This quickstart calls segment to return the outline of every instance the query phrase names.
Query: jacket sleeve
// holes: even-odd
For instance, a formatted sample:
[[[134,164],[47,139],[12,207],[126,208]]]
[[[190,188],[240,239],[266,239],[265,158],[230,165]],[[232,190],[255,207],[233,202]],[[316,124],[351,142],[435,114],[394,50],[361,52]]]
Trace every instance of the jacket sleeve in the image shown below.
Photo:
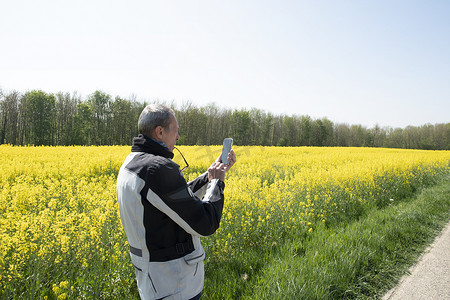
[[[208,183],[208,172],[205,172],[195,179],[187,183],[191,190],[195,193],[203,187]]]
[[[213,234],[219,228],[224,202],[224,195],[223,191],[225,186],[224,182],[216,179],[208,183],[206,173],[206,183],[200,184],[204,181],[205,175],[200,176],[195,183],[190,185],[195,187],[207,185],[206,193],[202,201],[198,197],[194,195],[188,184],[175,166],[171,165],[167,165],[159,169],[159,174],[155,178],[156,184],[148,190],[147,199],[158,209],[169,217],[187,232],[196,236],[205,236]]]

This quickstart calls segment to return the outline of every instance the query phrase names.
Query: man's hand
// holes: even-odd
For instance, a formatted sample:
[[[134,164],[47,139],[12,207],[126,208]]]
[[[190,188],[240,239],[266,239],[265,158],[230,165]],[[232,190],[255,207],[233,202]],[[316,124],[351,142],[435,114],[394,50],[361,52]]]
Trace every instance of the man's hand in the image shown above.
[[[225,180],[225,174],[235,163],[237,159],[233,149],[229,152],[227,159],[228,158],[229,165],[224,165],[221,161],[221,156],[219,156],[213,164],[209,167],[208,172],[208,180],[210,181],[213,179],[219,179],[223,181]]]
[[[228,171],[233,166],[237,159],[233,149],[230,149],[232,150],[228,153],[228,157],[227,157],[229,164],[227,165],[224,164],[225,168],[225,171]],[[216,162],[221,163],[221,157],[219,154],[219,156],[216,160]]]
[[[226,180],[225,179],[225,172],[226,172],[224,164],[216,161],[208,168],[208,180],[210,181],[214,179],[218,179],[222,181]]]

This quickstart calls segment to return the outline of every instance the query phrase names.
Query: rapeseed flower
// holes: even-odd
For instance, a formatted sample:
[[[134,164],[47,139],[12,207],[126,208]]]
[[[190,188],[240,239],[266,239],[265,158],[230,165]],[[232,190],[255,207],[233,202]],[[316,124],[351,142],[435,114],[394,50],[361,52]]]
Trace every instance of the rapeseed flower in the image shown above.
[[[129,146],[95,147],[16,147],[0,144],[0,254],[0,293],[6,289],[23,288],[38,271],[47,281],[47,287],[58,299],[84,297],[84,293],[96,294],[92,287],[97,280],[114,292],[119,287],[118,282],[126,282],[133,276],[128,254],[128,244],[121,225],[116,196],[116,177],[120,167],[130,150]],[[390,205],[392,199],[400,199],[423,185],[429,184],[449,169],[450,151],[433,151],[369,148],[267,147],[243,147],[235,146],[238,162],[226,175],[225,204],[220,227],[215,234],[203,240],[209,259],[224,261],[248,248],[263,244],[276,245],[285,234],[313,233],[318,223],[330,224],[359,214],[366,209]],[[221,146],[179,146],[191,166],[184,173],[186,180],[192,180],[206,170],[221,150]],[[181,157],[175,156],[173,161],[181,163]]]

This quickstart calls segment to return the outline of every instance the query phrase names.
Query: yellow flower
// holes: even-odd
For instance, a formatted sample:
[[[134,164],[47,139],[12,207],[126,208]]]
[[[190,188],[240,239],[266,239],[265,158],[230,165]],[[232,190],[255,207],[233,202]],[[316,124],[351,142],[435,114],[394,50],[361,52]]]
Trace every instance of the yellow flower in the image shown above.
[[[371,207],[382,192],[385,199],[397,199],[393,193],[399,189],[413,189],[420,186],[428,178],[436,178],[448,168],[450,151],[425,151],[397,149],[363,148],[287,147],[236,146],[234,149],[239,160],[226,176],[225,203],[220,227],[207,243],[213,258],[225,260],[248,247],[265,242],[271,245],[288,232],[294,233],[300,228],[313,232],[314,225],[345,213],[348,206]],[[125,258],[127,268],[133,269],[128,256],[128,243],[121,224],[116,195],[116,178],[119,168],[130,151],[129,146],[81,147],[15,147],[8,145],[0,145],[0,210],[3,214],[0,220],[0,268],[6,271],[0,278],[7,286],[13,279],[25,283],[27,277],[22,270],[26,270],[31,257],[39,259],[43,262],[51,261],[55,268],[62,268],[64,262],[77,258],[74,267],[88,268],[102,263],[100,258],[111,258],[115,262]],[[214,161],[213,153],[220,153],[222,146],[179,146],[192,167],[187,169],[185,176],[188,181],[194,179]],[[56,296],[67,297],[69,282],[61,278],[54,278],[59,284],[52,285],[52,291]],[[180,161],[181,157],[174,156],[174,162]]]
[[[55,284],[53,284],[52,289],[55,295],[58,295],[60,291],[60,287]]]
[[[64,281],[60,282],[60,285],[59,285],[62,289],[66,289],[69,283],[68,281]]]
[[[58,295],[57,299],[59,300],[63,300],[67,299],[67,294],[65,293],[61,293],[63,294]]]

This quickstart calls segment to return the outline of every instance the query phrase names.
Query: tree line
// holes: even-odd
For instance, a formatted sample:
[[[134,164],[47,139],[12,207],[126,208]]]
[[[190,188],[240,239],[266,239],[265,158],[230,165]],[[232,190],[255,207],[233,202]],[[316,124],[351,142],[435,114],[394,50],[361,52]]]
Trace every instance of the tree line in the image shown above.
[[[178,107],[175,103],[164,103],[175,111],[180,128],[180,145],[220,145],[224,137],[233,137],[235,145],[290,146],[333,146],[378,147],[441,150],[450,150],[450,123],[418,126],[409,126],[402,128],[380,127],[367,128],[361,125],[351,125],[343,123],[334,123],[326,118],[314,119],[306,115],[276,115],[256,108],[248,109],[236,109],[222,108],[213,103],[200,107],[190,102],[185,102]],[[76,93],[62,93],[52,94],[37,90],[21,93],[16,91],[6,92],[0,91],[0,144],[25,145],[130,145],[133,137],[137,135],[137,121],[141,111],[149,103],[138,101],[133,97],[126,99],[112,96],[101,91],[96,91],[84,99]]]

